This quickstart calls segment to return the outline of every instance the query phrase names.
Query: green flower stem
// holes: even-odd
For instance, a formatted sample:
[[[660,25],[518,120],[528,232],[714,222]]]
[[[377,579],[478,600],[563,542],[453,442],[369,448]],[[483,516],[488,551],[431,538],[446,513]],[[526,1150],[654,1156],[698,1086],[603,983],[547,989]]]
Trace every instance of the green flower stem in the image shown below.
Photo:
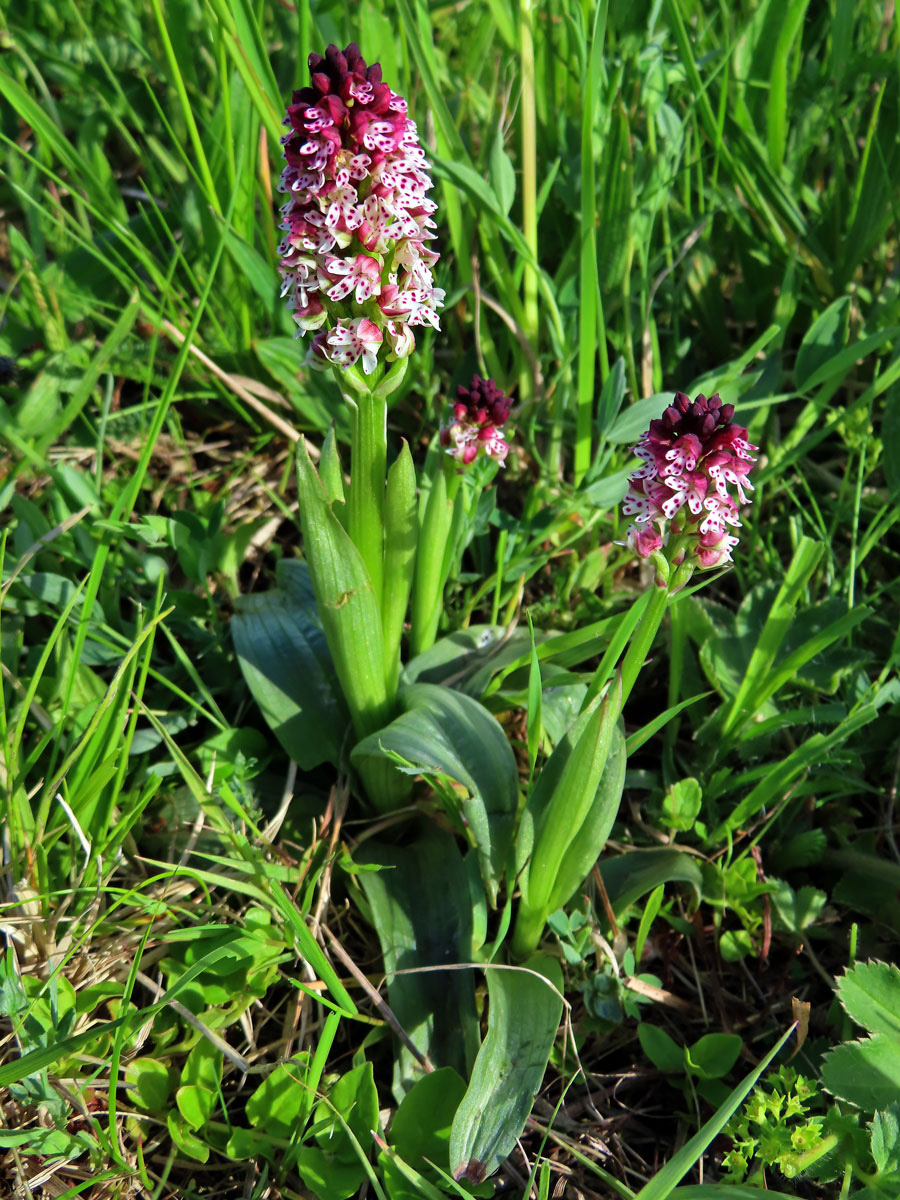
[[[621,697],[619,705],[620,714],[634,686],[665,615],[669,599],[669,591],[665,582],[661,583],[658,579],[654,584],[649,600],[631,640],[621,665]]]
[[[532,907],[520,901],[516,917],[512,946],[512,953],[515,960],[523,961],[533,953],[540,944],[547,916],[542,907]]]
[[[374,391],[356,393],[351,448],[351,482],[347,511],[347,529],[367,568],[377,600],[381,604],[383,585],[384,532],[383,519],[387,447],[386,425],[387,408],[385,399]]]

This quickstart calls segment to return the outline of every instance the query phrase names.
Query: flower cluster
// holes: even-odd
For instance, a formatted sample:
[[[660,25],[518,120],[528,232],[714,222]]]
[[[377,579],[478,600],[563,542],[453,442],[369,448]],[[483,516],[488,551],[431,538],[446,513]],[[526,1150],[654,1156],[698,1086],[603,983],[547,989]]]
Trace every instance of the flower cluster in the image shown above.
[[[512,402],[491,378],[487,380],[475,375],[468,388],[460,385],[457,390],[457,400],[453,407],[451,421],[440,428],[440,442],[450,456],[457,458],[464,466],[470,464],[481,452],[495,459],[502,465],[510,448],[500,429],[509,418]]]
[[[437,312],[445,293],[434,286],[432,268],[440,256],[425,243],[433,238],[435,204],[425,194],[433,186],[414,122],[407,115],[406,101],[382,82],[380,64],[367,65],[355,43],[342,52],[331,44],[324,55],[310,54],[311,86],[295,91],[283,123],[291,130],[282,139],[286,161],[279,188],[288,195],[282,211],[284,238],[279,248],[283,294],[299,327],[298,336],[316,330],[308,358],[311,365],[349,367],[360,361],[365,374],[373,372],[383,346],[389,359],[405,358],[415,346],[413,326],[439,326]]]
[[[643,558],[662,548],[665,536],[679,539],[681,544],[674,554],[674,566],[688,558],[693,566],[709,569],[731,561],[731,551],[740,539],[730,531],[741,526],[737,504],[727,488],[732,485],[741,504],[749,503],[745,491],[753,490],[748,475],[755,461],[745,428],[731,422],[734,406],[722,404],[718,394],[707,399],[702,393],[693,402],[684,393],[677,393],[674,402],[640,439],[634,451],[642,465],[629,479],[629,489],[623,504],[623,513],[635,519],[627,533],[627,544]]]

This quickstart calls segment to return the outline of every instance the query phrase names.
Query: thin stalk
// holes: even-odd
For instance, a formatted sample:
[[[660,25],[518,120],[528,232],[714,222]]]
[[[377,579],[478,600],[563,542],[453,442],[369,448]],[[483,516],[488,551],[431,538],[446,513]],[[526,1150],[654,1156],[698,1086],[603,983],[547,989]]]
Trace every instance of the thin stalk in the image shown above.
[[[520,101],[522,186],[522,216],[524,237],[536,263],[538,254],[535,77],[535,66],[532,21],[532,0],[520,0],[520,59],[522,78],[522,92]],[[536,270],[526,262],[523,275],[524,332],[534,351],[538,353],[538,279]],[[524,368],[520,375],[520,393],[523,400],[532,399],[533,383],[529,372]]]

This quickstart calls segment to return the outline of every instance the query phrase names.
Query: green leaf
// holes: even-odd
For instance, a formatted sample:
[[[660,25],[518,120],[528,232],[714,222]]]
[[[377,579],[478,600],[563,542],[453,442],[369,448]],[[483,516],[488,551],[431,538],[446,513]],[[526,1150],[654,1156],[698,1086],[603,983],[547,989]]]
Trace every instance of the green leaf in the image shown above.
[[[543,696],[540,665],[537,656],[532,623],[529,613],[528,622],[532,637],[532,654],[529,669],[527,715],[527,744],[529,763],[529,770],[533,772],[539,749],[543,724],[542,707]]]
[[[307,771],[326,761],[337,766],[350,720],[316,610],[306,563],[282,559],[277,568],[278,587],[267,592],[240,598],[231,625],[238,660],[248,685],[266,721],[288,755]]]
[[[492,144],[490,156],[490,169],[491,181],[501,209],[504,215],[508,216],[515,198],[516,188],[515,171],[511,160],[504,147],[502,129],[498,128]]]
[[[695,1044],[685,1050],[685,1063],[690,1071],[702,1079],[719,1079],[731,1070],[738,1058],[742,1047],[742,1039],[736,1034],[713,1033],[702,1036]]]
[[[304,442],[298,454],[298,485],[305,551],[321,620],[336,672],[358,736],[363,737],[384,725],[392,714],[384,673],[384,652],[380,605],[361,555],[332,510],[331,501],[314,468]]]
[[[449,1171],[449,1143],[452,1120],[466,1089],[465,1081],[450,1067],[439,1069],[419,1079],[400,1104],[391,1122],[389,1140],[394,1156],[382,1155],[379,1161],[390,1200],[421,1200],[423,1189],[418,1180],[411,1180],[398,1163],[397,1157],[416,1172],[422,1172],[427,1180],[434,1184],[440,1184],[440,1175],[430,1164],[444,1172]],[[439,1190],[438,1195],[443,1197],[445,1193]]]
[[[170,1110],[167,1117],[167,1125],[168,1131],[175,1145],[182,1153],[188,1157],[204,1163],[209,1159],[210,1147],[193,1133],[181,1114]]]
[[[490,1176],[510,1153],[522,1131],[543,1078],[562,1013],[562,974],[559,962],[546,956],[533,956],[522,969],[489,969],[487,974],[489,1002],[487,1034],[477,1057],[469,1086],[454,1119],[450,1139],[450,1159],[453,1178],[478,1183]]]
[[[700,811],[702,804],[702,790],[696,778],[689,777],[674,784],[667,789],[662,805],[662,819],[670,829],[683,832],[691,829]]]
[[[156,1112],[164,1111],[167,1107],[173,1084],[172,1075],[167,1064],[157,1059],[149,1058],[137,1058],[129,1062],[125,1070],[126,1083],[133,1086],[134,1090],[133,1094],[138,1105],[149,1111]]]
[[[658,1026],[642,1021],[637,1027],[638,1038],[645,1054],[657,1069],[671,1073],[683,1073],[685,1066],[684,1051],[667,1032]]]
[[[682,882],[690,885],[699,899],[702,887],[702,874],[696,858],[683,852],[670,849],[652,849],[648,850],[630,850],[624,854],[602,860],[598,865],[615,915],[620,916],[629,906],[661,884],[672,882]]]
[[[617,811],[622,787],[616,792],[620,774],[624,783],[624,740],[618,727],[617,708],[608,693],[601,704],[582,714],[572,725],[543,768],[529,796],[521,820],[515,853],[523,900],[529,908],[543,911],[544,918],[570,898],[571,891],[556,904],[550,900],[564,889],[556,883],[563,876],[567,882],[577,873],[569,861],[569,855],[577,857],[579,875],[573,887],[577,887],[601,852]],[[582,827],[593,836],[589,845],[581,845]],[[610,754],[609,779],[604,774]]]
[[[324,1100],[317,1105],[314,1115],[313,1132],[317,1145],[303,1145],[298,1156],[297,1167],[306,1184],[323,1200],[345,1200],[356,1192],[368,1174],[365,1154],[372,1142],[372,1134],[380,1129],[377,1092],[374,1084],[372,1064],[367,1060],[341,1077]]]
[[[883,468],[889,491],[894,502],[900,502],[900,388],[894,387],[889,390],[886,397],[881,429],[883,449]]]
[[[176,1090],[176,1103],[179,1111],[190,1129],[199,1130],[207,1123],[218,1101],[218,1096],[215,1091],[196,1085],[185,1085]]]
[[[794,372],[795,383],[798,391],[805,391],[812,376],[845,346],[847,340],[851,300],[849,296],[843,296],[830,305],[816,320],[806,333],[797,354]]]
[[[870,1126],[871,1136],[870,1144],[872,1156],[879,1173],[900,1172],[900,1103],[895,1102],[882,1111],[877,1112]]]
[[[777,919],[783,929],[798,935],[820,918],[827,902],[827,895],[823,891],[810,887],[804,887],[796,892],[784,880],[770,880],[774,885],[771,895]]]
[[[885,1108],[900,1101],[900,1043],[890,1037],[880,1034],[864,1040],[844,1043],[825,1055],[821,1067],[821,1080],[824,1087],[838,1098],[849,1102],[868,1112]]]
[[[473,974],[470,970],[416,972],[416,969],[472,961],[473,912],[466,901],[470,891],[466,868],[454,836],[430,824],[411,845],[395,846],[366,841],[354,857],[357,864],[378,865],[385,869],[359,875],[383,953],[390,1005],[400,1024],[418,1050],[427,1055],[435,1067],[449,1066],[466,1078],[477,1051],[478,1033]],[[395,1060],[394,1092],[400,1100],[422,1076],[422,1067],[404,1046]],[[409,969],[411,974],[394,974]]]
[[[246,1115],[251,1125],[257,1127],[265,1134],[280,1138],[289,1138],[293,1135],[300,1115],[307,1105],[308,1089],[305,1080],[308,1067],[308,1055],[304,1054],[290,1060],[278,1063],[249,1098],[246,1105]]]
[[[608,440],[617,444],[629,444],[637,441],[643,433],[648,430],[651,420],[657,419],[673,401],[673,393],[668,392],[651,395],[635,402],[620,413],[606,434]]]
[[[900,1040],[900,968],[896,964],[877,961],[857,964],[837,980],[838,998],[848,1015],[871,1034],[882,1034]]]
[[[627,759],[622,721],[617,721],[612,731],[609,749],[603,771],[592,803],[559,868],[549,902],[551,911],[564,905],[573,897],[592,870],[604,848],[619,810],[623,790]]]
[[[400,769],[407,773],[424,775],[439,786],[442,779],[451,780],[465,788],[468,795],[454,799],[465,827],[477,850],[484,882],[492,904],[496,902],[498,886],[504,874],[511,845],[517,801],[518,780],[515,759],[507,737],[496,719],[478,701],[446,687],[422,683],[401,690],[400,702],[406,711],[389,725],[360,742],[351,754],[354,763],[395,755],[405,763]]]
[[[739,961],[752,953],[753,945],[750,933],[744,929],[730,930],[723,933],[719,941],[719,948],[722,959],[727,962],[734,962]]]

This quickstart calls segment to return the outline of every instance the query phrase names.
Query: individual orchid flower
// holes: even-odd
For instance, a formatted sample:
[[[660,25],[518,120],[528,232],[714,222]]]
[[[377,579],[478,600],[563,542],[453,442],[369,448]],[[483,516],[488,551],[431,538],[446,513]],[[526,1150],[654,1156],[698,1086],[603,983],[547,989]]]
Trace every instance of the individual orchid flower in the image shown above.
[[[731,552],[740,540],[733,531],[741,526],[738,504],[728,488],[733,488],[741,505],[749,503],[748,493],[754,489],[748,477],[755,461],[752,452],[758,448],[749,442],[747,429],[732,422],[734,406],[722,403],[718,394],[708,398],[701,394],[692,402],[685,393],[676,393],[674,402],[641,437],[633,452],[642,464],[631,476],[622,511],[634,519],[626,534],[626,544],[641,557],[649,557],[668,544],[672,565],[706,570],[732,561]]]

